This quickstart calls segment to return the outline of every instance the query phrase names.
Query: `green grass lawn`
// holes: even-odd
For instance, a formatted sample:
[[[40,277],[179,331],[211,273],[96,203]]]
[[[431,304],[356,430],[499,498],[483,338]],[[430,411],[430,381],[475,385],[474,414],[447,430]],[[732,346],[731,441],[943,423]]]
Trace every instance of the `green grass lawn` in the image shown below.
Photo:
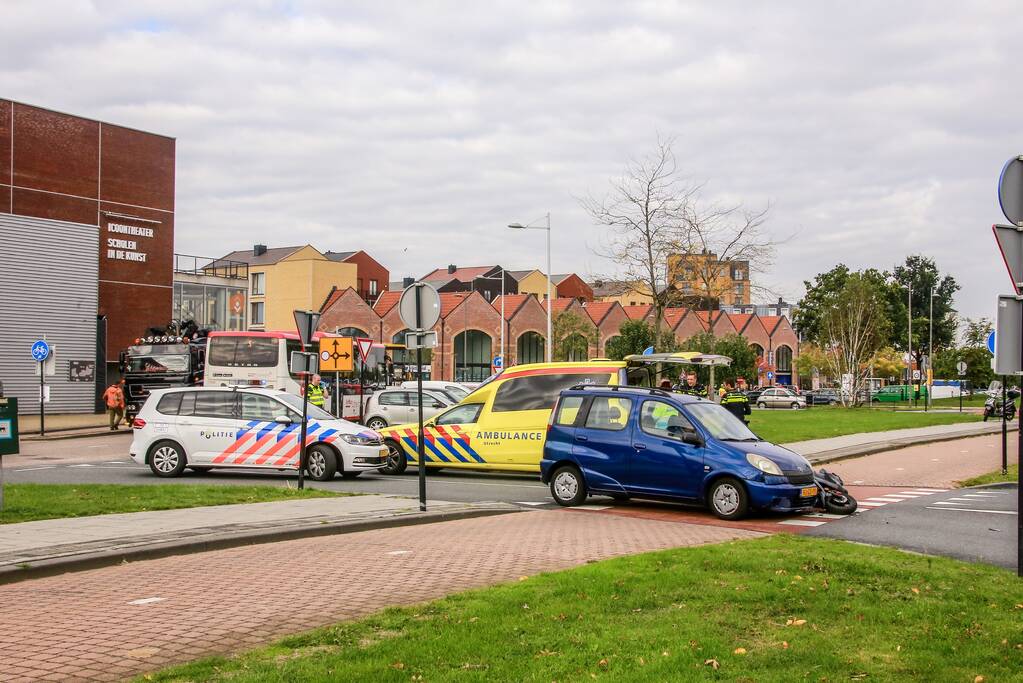
[[[864,408],[815,407],[799,411],[778,409],[754,410],[749,418],[751,429],[764,439],[777,443],[786,443],[858,433],[967,422],[980,421],[981,417],[973,414],[908,412],[875,410]]]
[[[639,681],[891,681],[1019,681],[1023,670],[1023,581],[1003,569],[834,541],[781,534],[756,540],[646,554],[600,562],[569,571],[541,575],[494,588],[467,592],[421,606],[387,610],[376,616],[299,635],[234,658],[212,658],[145,676],[146,681],[589,681],[595,679]]]
[[[4,489],[4,505],[0,515],[0,524],[5,524],[45,519],[88,516],[115,513],[173,509],[226,504],[263,502],[337,496],[350,494],[312,489],[297,490],[291,488],[264,486],[164,485],[72,484],[38,484],[20,483],[6,485]]]
[[[988,397],[984,394],[976,393],[971,397],[964,396],[962,404],[964,407],[982,408]],[[934,407],[947,408],[958,408],[959,404],[959,398],[938,398],[933,400],[932,404]]]
[[[965,480],[958,483],[963,487],[984,485],[988,484],[1006,482],[1019,482],[1019,468],[1018,464],[1011,464],[1008,468],[1006,476],[1002,474],[1000,469],[980,476]]]

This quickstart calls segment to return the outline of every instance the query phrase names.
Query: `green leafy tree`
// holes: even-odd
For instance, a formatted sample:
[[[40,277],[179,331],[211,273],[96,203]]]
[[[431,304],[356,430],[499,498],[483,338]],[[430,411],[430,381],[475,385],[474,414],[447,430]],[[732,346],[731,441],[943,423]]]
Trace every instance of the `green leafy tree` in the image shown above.
[[[597,344],[597,330],[591,323],[572,311],[564,311],[555,315],[552,321],[553,357],[555,361],[579,360],[589,358],[589,348]]]
[[[674,350],[677,344],[673,335],[668,331],[662,331],[661,335],[656,335],[652,326],[644,320],[631,320],[623,323],[619,329],[619,335],[606,344],[605,351],[606,357],[616,360],[620,360],[629,355],[642,353],[647,347],[654,346],[658,352],[669,352]]]
[[[965,332],[963,341],[965,346],[972,347],[986,348],[986,342],[988,334],[994,329],[992,322],[988,319],[983,317],[975,320],[971,319],[967,319],[965,323]]]
[[[814,371],[816,370],[821,384],[826,385],[838,379],[829,376],[829,362],[827,356],[823,350],[815,344],[808,343],[800,345],[797,369],[801,385],[811,385]]]
[[[901,310],[891,311],[891,344],[898,350],[905,351],[907,347],[909,317],[912,317],[912,332],[913,354],[919,367],[924,355],[935,351],[928,348],[930,334],[931,296],[933,291],[933,340],[935,349],[946,348],[955,346],[958,320],[954,306],[954,295],[960,288],[954,278],[948,275],[942,276],[933,260],[921,255],[909,255],[903,264],[895,267],[891,275],[890,308],[895,305]],[[907,315],[908,289],[912,286],[912,309]]]

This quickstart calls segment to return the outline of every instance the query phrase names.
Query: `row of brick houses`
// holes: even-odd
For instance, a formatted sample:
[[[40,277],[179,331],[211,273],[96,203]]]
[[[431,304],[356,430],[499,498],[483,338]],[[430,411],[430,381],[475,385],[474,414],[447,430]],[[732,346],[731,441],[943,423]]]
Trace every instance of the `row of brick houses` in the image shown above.
[[[447,380],[478,380],[490,374],[490,360],[497,355],[503,356],[505,365],[542,361],[546,322],[545,303],[532,294],[505,295],[505,348],[501,349],[501,296],[490,302],[478,292],[441,292],[441,319],[434,328],[438,336],[438,347],[433,350],[431,378]],[[760,384],[790,384],[798,349],[798,339],[787,317],[672,308],[665,310],[665,322],[680,342],[698,333],[711,332],[716,336],[739,334],[745,337],[762,358]],[[401,291],[386,291],[370,306],[352,288],[334,291],[321,308],[320,330],[366,336],[383,343],[404,343],[405,326],[400,319],[397,305]],[[623,306],[617,302],[581,302],[575,298],[556,298],[553,304],[554,317],[570,312],[592,327],[596,343],[589,343],[589,357],[603,357],[609,340],[619,335],[621,324],[629,320],[652,320],[653,308],[649,305]]]

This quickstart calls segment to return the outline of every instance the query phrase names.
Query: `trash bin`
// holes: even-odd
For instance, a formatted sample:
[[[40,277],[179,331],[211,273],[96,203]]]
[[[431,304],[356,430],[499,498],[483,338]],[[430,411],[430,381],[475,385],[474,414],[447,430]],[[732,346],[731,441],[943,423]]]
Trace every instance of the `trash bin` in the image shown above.
[[[19,450],[18,417],[18,407],[17,398],[0,398],[0,456],[18,454]]]

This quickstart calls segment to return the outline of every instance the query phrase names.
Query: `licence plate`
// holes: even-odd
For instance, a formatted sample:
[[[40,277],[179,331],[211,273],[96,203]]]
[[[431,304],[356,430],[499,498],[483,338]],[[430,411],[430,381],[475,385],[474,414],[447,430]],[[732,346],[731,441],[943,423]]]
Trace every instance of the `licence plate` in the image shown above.
[[[818,493],[818,490],[816,486],[809,487],[801,488],[800,497],[805,498],[812,497],[816,497]]]

